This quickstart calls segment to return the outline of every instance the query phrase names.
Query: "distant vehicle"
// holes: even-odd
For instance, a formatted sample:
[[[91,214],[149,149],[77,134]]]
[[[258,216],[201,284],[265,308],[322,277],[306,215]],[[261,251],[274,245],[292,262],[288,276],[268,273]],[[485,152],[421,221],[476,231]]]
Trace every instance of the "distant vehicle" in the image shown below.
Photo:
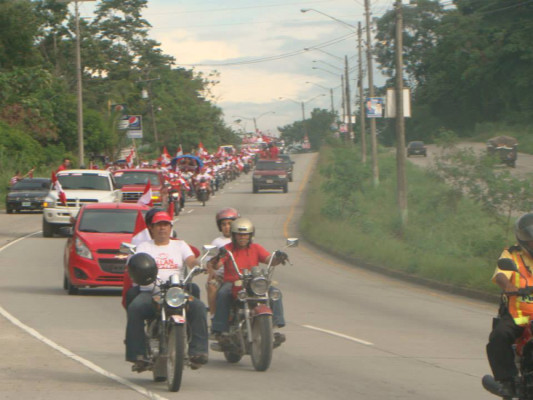
[[[124,272],[127,256],[118,251],[122,242],[130,242],[132,238],[138,213],[140,211],[144,214],[149,210],[148,206],[124,203],[97,203],[87,205],[81,208],[75,223],[69,232],[69,236],[64,249],[64,267],[63,288],[71,295],[77,294],[80,288],[87,287],[115,286],[122,287],[124,278]]]
[[[9,188],[9,190],[6,196],[6,211],[9,215],[14,212],[41,210],[43,209],[43,202],[49,191],[51,180],[48,178],[26,178],[19,181]]]
[[[427,149],[423,141],[412,141],[408,143],[407,148],[407,157],[409,157],[413,155],[421,155],[425,157],[427,157]]]
[[[508,136],[499,136],[491,138],[487,142],[487,152],[489,156],[494,156],[499,157],[500,161],[506,164],[511,167],[516,167],[517,151],[518,141],[514,137]]]
[[[168,204],[168,186],[166,183],[163,171],[156,169],[122,169],[114,171],[113,175],[117,185],[120,189],[122,193],[122,201],[128,203],[136,203],[143,193],[149,179],[150,181],[152,193],[152,201],[154,206],[161,206],[164,204]]]
[[[52,188],[48,193],[43,203],[43,210],[42,229],[44,237],[52,237],[58,230],[61,226],[68,226],[72,224],[72,218],[76,218],[79,210],[83,205],[102,202],[121,202],[121,192],[117,187],[112,175],[109,171],[103,170],[91,170],[83,169],[77,170],[76,169],[59,171],[56,175],[66,196],[66,205],[61,203],[58,198],[58,194],[56,190]]]
[[[293,167],[294,161],[291,159],[289,154],[281,154],[277,157],[286,163],[287,171],[289,182],[292,182],[293,180]]]
[[[282,189],[284,193],[288,193],[288,177],[286,164],[281,160],[271,160],[261,159],[257,161],[252,177],[253,185],[253,193],[258,193],[259,190],[264,189]]]

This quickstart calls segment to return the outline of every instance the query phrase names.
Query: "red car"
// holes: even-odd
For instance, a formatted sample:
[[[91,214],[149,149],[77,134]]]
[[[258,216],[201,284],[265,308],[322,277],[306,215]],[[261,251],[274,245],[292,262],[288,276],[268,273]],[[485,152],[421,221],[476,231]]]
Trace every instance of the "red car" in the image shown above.
[[[127,256],[119,252],[120,244],[124,242],[130,242],[134,231],[136,219],[139,211],[145,214],[150,208],[142,205],[123,203],[95,203],[83,206],[80,210],[65,247],[64,254],[64,280],[63,287],[72,295],[78,293],[80,288],[108,286],[122,287],[124,279],[124,270]]]
[[[129,203],[136,203],[142,195],[148,181],[149,179],[152,192],[152,199],[154,206],[161,206],[162,203],[167,204],[168,198],[168,186],[165,179],[163,171],[156,169],[121,169],[113,172],[113,174],[116,184],[121,188],[122,194],[122,201]]]

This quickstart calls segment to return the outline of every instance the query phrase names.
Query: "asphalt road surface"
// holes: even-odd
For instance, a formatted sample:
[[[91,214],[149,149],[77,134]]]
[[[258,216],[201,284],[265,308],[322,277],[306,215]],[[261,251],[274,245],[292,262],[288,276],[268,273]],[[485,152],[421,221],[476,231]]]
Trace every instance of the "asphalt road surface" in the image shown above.
[[[196,371],[185,369],[181,392],[169,394],[165,384],[152,382],[150,373],[134,374],[124,359],[125,313],[120,304],[120,291],[107,289],[87,289],[77,296],[69,296],[62,288],[64,238],[42,238],[40,214],[9,215],[0,214],[0,313],[0,361],[0,399],[118,399],[157,398],[162,399],[193,398],[205,400],[218,399],[298,400],[347,399],[472,400],[492,398],[481,387],[480,378],[489,371],[484,350],[496,305],[437,292],[370,272],[331,258],[301,241],[300,247],[287,250],[294,265],[277,267],[274,277],[283,293],[287,325],[284,329],[288,341],[275,350],[270,370],[256,373],[248,356],[236,364],[228,364],[221,353],[210,352],[209,364]],[[316,154],[293,155],[295,162],[294,179],[287,194],[275,191],[252,194],[251,175],[245,175],[228,185],[203,207],[197,202],[189,202],[175,225],[180,237],[199,247],[218,235],[214,219],[217,210],[229,206],[238,208],[243,216],[251,217],[256,226],[256,241],[270,250],[282,247],[285,237],[298,236],[297,222],[302,209],[303,193],[311,176]],[[205,277],[196,280],[203,287]]]

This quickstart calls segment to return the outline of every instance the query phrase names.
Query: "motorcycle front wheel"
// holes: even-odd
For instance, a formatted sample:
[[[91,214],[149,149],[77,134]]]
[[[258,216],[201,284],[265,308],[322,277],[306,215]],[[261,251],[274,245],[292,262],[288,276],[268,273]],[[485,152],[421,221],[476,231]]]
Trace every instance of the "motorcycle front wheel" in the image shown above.
[[[178,391],[181,385],[182,375],[184,367],[185,345],[185,329],[184,325],[171,325],[168,336],[168,344],[167,351],[168,349],[167,366],[167,382],[169,391],[174,392]]]
[[[254,368],[258,371],[266,371],[269,367],[271,362],[273,349],[273,342],[272,319],[272,315],[259,315],[253,319],[252,331],[251,356]]]

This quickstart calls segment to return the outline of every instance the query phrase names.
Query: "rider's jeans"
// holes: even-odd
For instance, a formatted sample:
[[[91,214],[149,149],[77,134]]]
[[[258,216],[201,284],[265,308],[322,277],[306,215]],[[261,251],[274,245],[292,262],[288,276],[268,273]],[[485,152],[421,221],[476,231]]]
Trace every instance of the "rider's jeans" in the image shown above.
[[[126,360],[133,362],[138,359],[138,356],[144,357],[146,354],[146,343],[144,329],[144,320],[156,317],[155,309],[152,300],[151,292],[145,291],[141,291],[131,302],[128,306],[127,311],[126,344]],[[206,310],[205,305],[199,300],[195,298],[187,303],[187,313],[188,323],[191,327],[192,335],[189,347],[189,355],[208,354],[208,336]]]
[[[217,293],[216,304],[216,311],[212,323],[212,332],[227,332],[229,329],[229,325],[228,321],[230,313],[232,301],[232,294],[233,282],[224,282]],[[273,312],[273,327],[281,327],[285,326],[284,311],[283,312],[282,295],[280,299],[275,301],[270,300],[270,306]],[[272,286],[270,290],[275,289]]]

